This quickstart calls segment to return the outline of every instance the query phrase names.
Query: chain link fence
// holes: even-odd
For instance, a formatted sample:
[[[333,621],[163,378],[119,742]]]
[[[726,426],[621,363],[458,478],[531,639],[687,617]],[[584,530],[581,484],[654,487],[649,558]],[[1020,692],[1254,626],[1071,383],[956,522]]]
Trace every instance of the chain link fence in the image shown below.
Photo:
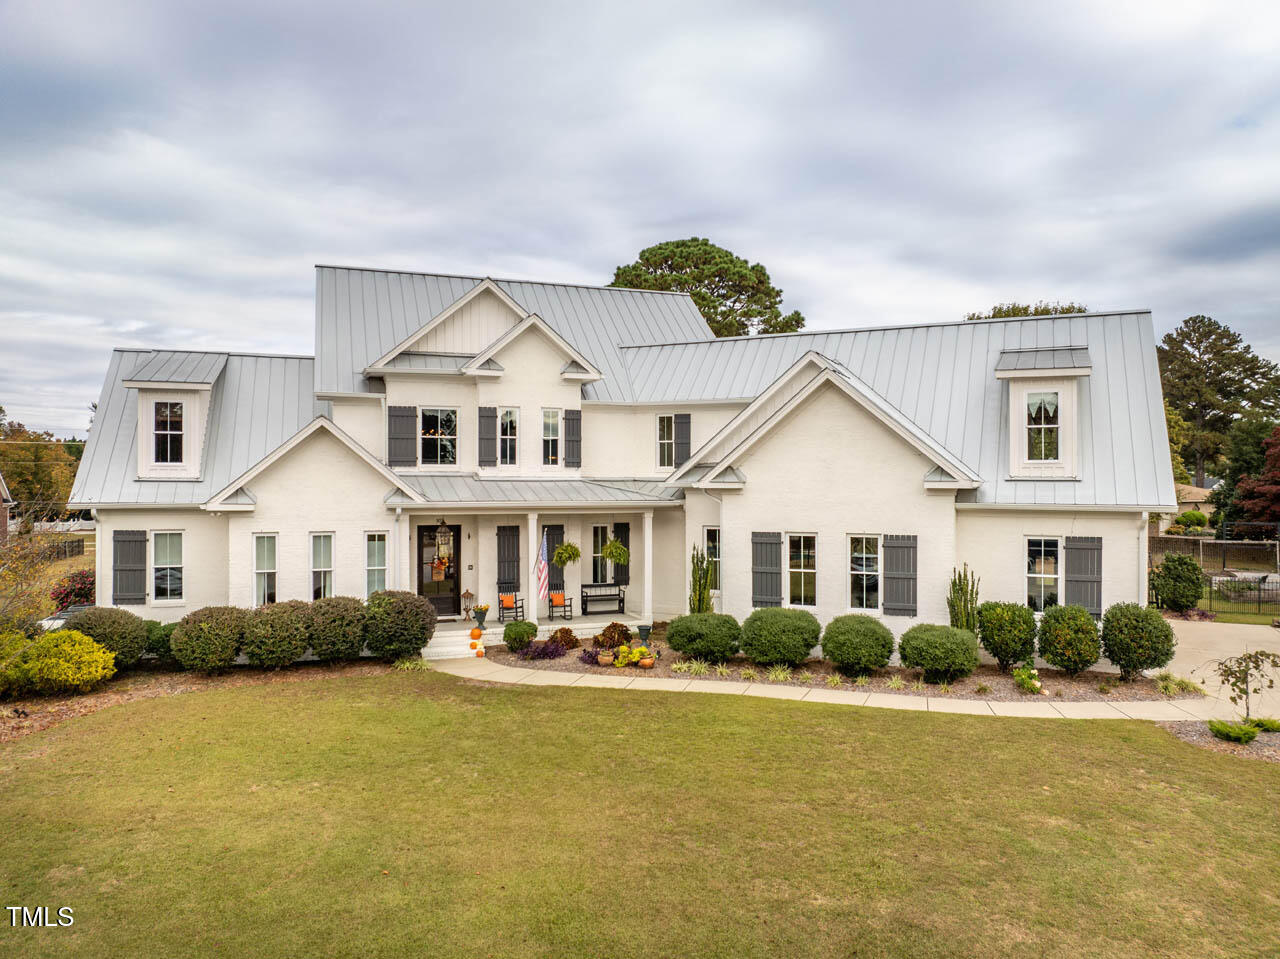
[[[1280,541],[1256,540],[1219,540],[1197,537],[1157,535],[1149,537],[1149,566],[1156,566],[1169,554],[1191,555],[1203,569],[1224,572],[1229,570],[1264,573],[1280,573]]]

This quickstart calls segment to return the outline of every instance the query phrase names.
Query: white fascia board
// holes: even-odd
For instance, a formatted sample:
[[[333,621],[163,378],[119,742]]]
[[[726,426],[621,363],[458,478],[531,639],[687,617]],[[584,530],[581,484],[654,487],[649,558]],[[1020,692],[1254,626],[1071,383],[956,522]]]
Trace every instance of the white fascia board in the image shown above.
[[[77,501],[67,503],[67,510],[123,510],[146,509],[181,510],[188,509],[195,510],[204,508],[204,504],[196,503],[146,503],[132,502],[101,503],[95,502]]]
[[[133,380],[124,380],[121,385],[126,388],[168,391],[211,391],[213,383],[194,383],[163,381]]]
[[[370,369],[379,369],[401,352],[405,350],[432,329],[439,325],[473,299],[486,291],[493,293],[519,317],[523,319],[530,314],[490,278],[486,278],[441,311],[425,324],[373,363]]]
[[[565,502],[555,501],[522,502],[500,501],[422,501],[411,506],[403,504],[386,504],[388,510],[398,508],[419,513],[450,513],[480,511],[515,514],[553,510],[568,513],[597,514],[616,514],[653,509],[683,507],[683,500],[664,500],[646,501],[623,501],[592,503],[580,501]]]
[[[1176,505],[1126,504],[1049,504],[956,502],[955,506],[956,510],[976,511],[1017,511],[1034,512],[1043,511],[1066,512],[1121,512],[1125,513],[1154,512],[1176,510]]]
[[[1082,377],[1091,375],[1091,367],[1072,367],[1070,368],[1052,368],[1030,369],[1000,370],[995,373],[997,379],[1036,378],[1048,379]]]
[[[315,397],[319,400],[360,400],[385,401],[385,393],[351,392],[316,392]],[[381,370],[374,375],[384,376],[386,372]]]
[[[591,361],[553,329],[537,314],[530,314],[520,323],[509,330],[461,367],[462,371],[469,374],[497,373],[497,371],[483,371],[478,368],[516,339],[533,328],[539,330],[569,357],[584,367],[585,374],[576,374],[575,378],[603,379],[603,375]]]

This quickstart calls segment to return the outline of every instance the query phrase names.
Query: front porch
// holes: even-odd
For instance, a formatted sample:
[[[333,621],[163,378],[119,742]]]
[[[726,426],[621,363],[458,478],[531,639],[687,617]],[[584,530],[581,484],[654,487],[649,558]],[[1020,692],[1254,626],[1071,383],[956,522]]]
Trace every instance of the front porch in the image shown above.
[[[538,623],[538,639],[546,639],[557,629],[568,626],[585,645],[589,645],[591,638],[612,622],[621,622],[635,632],[640,625],[650,625],[651,621],[630,613],[607,615],[593,614],[588,617],[579,616],[567,621],[558,618],[553,621],[544,619]],[[440,620],[433,638],[426,648],[424,659],[435,660],[474,656],[474,652],[470,648],[470,631],[477,624],[472,620],[459,619]],[[500,624],[490,615],[486,620],[485,629],[480,641],[487,646],[501,644],[504,624]]]

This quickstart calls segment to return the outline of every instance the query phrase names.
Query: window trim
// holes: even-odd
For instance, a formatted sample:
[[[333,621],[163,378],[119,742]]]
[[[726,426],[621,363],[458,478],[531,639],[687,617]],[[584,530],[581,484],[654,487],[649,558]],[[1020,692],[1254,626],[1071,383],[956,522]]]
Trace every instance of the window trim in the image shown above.
[[[675,466],[675,413],[660,413],[655,415],[655,434],[656,438],[655,459],[656,466],[659,471],[666,470],[673,470]],[[662,425],[664,420],[669,421],[670,425],[669,439],[664,440],[662,436]],[[663,447],[669,448],[670,454],[670,463],[663,463]]]
[[[365,550],[365,599],[377,591],[369,589],[369,573],[381,570],[383,583],[381,590],[387,590],[387,575],[389,568],[389,550],[390,538],[388,530],[366,530],[364,534]],[[370,538],[375,537],[382,537],[383,551],[383,566],[369,566],[369,548]]]
[[[1063,421],[1065,413],[1064,400],[1064,390],[1056,388],[1035,389],[1022,391],[1023,425],[1023,439],[1025,460],[1030,466],[1058,466],[1063,464]],[[1033,425],[1028,420],[1030,396],[1042,394],[1051,394],[1056,397],[1056,423],[1050,424]],[[1032,458],[1032,430],[1039,430],[1043,433],[1051,429],[1055,432],[1057,457],[1052,458]]]
[[[336,549],[336,535],[331,531],[316,531],[309,534],[311,578],[311,594],[312,600],[331,597],[337,594],[334,588],[334,556]],[[329,567],[316,567],[316,540],[322,537],[329,537]],[[321,592],[319,596],[316,595],[316,576],[318,574],[328,574],[327,582],[328,592]]]
[[[1007,416],[1008,442],[1008,479],[1013,480],[1047,480],[1070,481],[1079,480],[1079,448],[1080,388],[1076,377],[1055,376],[1048,370],[1044,376],[1009,379]],[[1054,460],[1030,460],[1029,436],[1031,427],[1027,423],[1027,397],[1034,393],[1056,393],[1058,397],[1058,458]]]
[[[518,467],[520,462],[519,450],[520,430],[520,406],[498,406],[497,411],[497,467]],[[514,414],[513,420],[514,432],[511,437],[503,437],[503,413],[510,413]],[[507,440],[511,443],[512,457],[510,462],[504,462],[504,444]]]
[[[424,469],[436,469],[440,468],[455,469],[459,466],[459,441],[460,437],[459,422],[459,408],[452,406],[429,406],[421,405],[417,408],[417,415],[416,426],[417,430],[416,453],[418,467]],[[454,413],[454,432],[452,436],[454,447],[454,458],[452,463],[426,462],[423,457],[423,444],[426,439],[423,430],[423,413],[429,410],[434,411],[438,414],[446,411]],[[439,448],[438,443],[441,438],[446,438],[444,433],[439,433],[437,437],[437,455]]]
[[[611,529],[609,523],[591,523],[591,571],[592,579],[588,585],[606,585],[612,582],[612,563],[603,557],[596,549],[595,535],[597,530],[604,530],[604,538],[601,544],[601,548],[608,542],[611,536]],[[604,579],[596,580],[596,567],[597,557],[603,565]]]
[[[846,537],[848,568],[846,569],[847,607],[850,612],[872,615],[883,614],[884,593],[883,534],[861,533],[849,533]],[[875,539],[876,547],[876,555],[877,605],[873,607],[857,606],[853,605],[853,576],[858,575],[869,575],[865,573],[857,573],[852,569],[853,557],[852,544],[855,539],[869,539]]]
[[[148,539],[150,566],[151,564],[149,580],[151,595],[151,606],[171,607],[186,605],[185,586],[185,530],[162,529],[150,531]],[[160,535],[171,536],[176,535],[179,539],[179,548],[182,559],[182,563],[157,566],[155,562],[155,538]],[[167,597],[163,599],[159,598],[156,586],[156,573],[158,569],[179,569],[180,595]]]
[[[1065,581],[1065,536],[1056,534],[1024,534],[1023,539],[1023,594],[1029,594],[1031,576],[1042,578],[1053,578],[1056,582],[1057,605],[1063,605]],[[1030,557],[1030,545],[1033,540],[1044,542],[1051,541],[1056,544],[1056,573],[1051,577],[1044,574],[1034,574],[1027,568]],[[1027,602],[1026,605],[1038,616],[1043,615],[1044,610],[1051,607],[1044,607],[1038,610]]]
[[[784,584],[785,594],[783,605],[787,608],[794,608],[812,611],[818,609],[818,593],[817,589],[818,579],[818,532],[800,531],[787,531],[784,535],[784,566],[785,580]],[[793,601],[791,593],[791,576],[792,572],[790,542],[792,537],[812,537],[814,541],[813,548],[813,570],[799,569],[793,570],[802,574],[812,573],[814,585],[813,590],[814,602],[811,604],[797,603]]]
[[[710,589],[712,596],[720,596],[722,586],[720,578],[722,569],[721,558],[723,543],[722,531],[720,525],[704,525],[703,530],[703,550],[708,562],[708,570],[712,568],[713,563],[711,551],[709,545],[708,534],[714,529],[717,542],[714,564],[715,573],[714,578],[715,586]]]
[[[563,447],[563,409],[542,407],[541,454],[541,466],[546,467],[562,467],[564,462]],[[548,412],[554,414],[555,435],[551,438],[547,434],[547,429],[550,424],[547,417]],[[555,441],[555,456],[552,461],[548,461],[547,448],[546,444],[550,439]]]
[[[279,533],[274,532],[253,532],[251,539],[251,564],[253,572],[252,586],[253,590],[253,607],[257,608],[275,603],[279,601],[278,584]],[[269,538],[274,541],[272,553],[273,563],[271,569],[258,569],[258,539]],[[258,576],[271,577],[269,581],[273,598],[267,599],[266,579],[264,580],[263,599],[260,603],[258,599]]]

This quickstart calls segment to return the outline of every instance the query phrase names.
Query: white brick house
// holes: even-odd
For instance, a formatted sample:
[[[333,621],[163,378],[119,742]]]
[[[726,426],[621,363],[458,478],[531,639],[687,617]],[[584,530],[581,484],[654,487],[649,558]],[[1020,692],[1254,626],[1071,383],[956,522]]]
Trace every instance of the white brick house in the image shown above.
[[[466,593],[496,609],[500,582],[524,600],[526,617],[547,623],[549,610],[530,580],[541,538],[578,543],[584,560],[552,573],[552,590],[572,599],[580,622],[585,591],[596,597],[589,617],[616,617],[619,594],[627,617],[643,622],[675,616],[686,608],[690,551],[696,544],[718,557],[717,607],[740,618],[759,605],[802,605],[823,621],[852,610],[882,616],[897,634],[915,621],[946,621],[945,593],[952,568],[966,562],[981,576],[983,599],[1081,603],[1096,611],[1115,602],[1146,600],[1146,514],[1175,508],[1151,315],[1131,312],[713,339],[690,298],[677,294],[318,266],[315,357],[134,350],[114,350],[71,504],[94,511],[100,528],[99,599],[168,621],[199,607],[407,588],[430,596],[446,620],[459,615]],[[630,566],[617,569],[599,557],[601,544],[615,536],[630,546]]]

